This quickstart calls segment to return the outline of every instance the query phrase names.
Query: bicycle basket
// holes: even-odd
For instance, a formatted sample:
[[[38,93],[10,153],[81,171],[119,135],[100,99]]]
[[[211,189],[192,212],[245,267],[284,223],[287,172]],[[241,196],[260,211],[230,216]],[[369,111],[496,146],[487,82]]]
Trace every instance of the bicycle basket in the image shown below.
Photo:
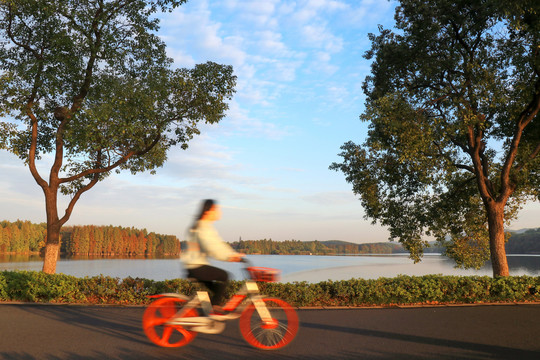
[[[256,281],[263,282],[275,282],[279,281],[281,271],[277,269],[262,267],[248,267],[247,269],[252,279]]]

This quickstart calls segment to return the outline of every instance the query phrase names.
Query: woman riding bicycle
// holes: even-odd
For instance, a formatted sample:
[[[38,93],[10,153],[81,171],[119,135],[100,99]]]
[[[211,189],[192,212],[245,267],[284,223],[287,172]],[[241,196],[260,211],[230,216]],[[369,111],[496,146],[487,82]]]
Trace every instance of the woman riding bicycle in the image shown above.
[[[277,281],[278,270],[274,269],[246,266],[248,277],[222,310],[217,304],[221,304],[226,289],[228,278],[227,272],[209,264],[208,257],[224,261],[243,261],[244,254],[235,251],[222,240],[212,225],[222,214],[213,200],[205,200],[200,212],[190,230],[188,241],[188,248],[183,251],[181,258],[187,270],[187,276],[193,278],[206,285],[213,294],[210,302],[214,304],[214,309],[209,305],[208,293],[198,290],[191,298],[182,294],[170,293],[151,295],[155,300],[148,306],[143,315],[143,328],[146,335],[153,343],[165,347],[178,347],[186,345],[194,339],[197,333],[218,334],[223,331],[227,320],[239,319],[240,332],[246,341],[254,347],[267,350],[278,349],[288,344],[295,338],[299,326],[297,313],[288,303],[278,298],[270,298],[261,294],[257,281],[266,282]]]
[[[214,200],[208,199],[202,202],[201,210],[196,218],[194,225],[190,229],[187,249],[182,252],[181,256],[181,260],[186,268],[188,278],[193,278],[202,283],[211,291],[211,302],[217,311],[222,303],[227,285],[229,276],[227,272],[219,268],[210,265],[207,258],[210,257],[221,261],[240,262],[245,254],[236,252],[232,247],[222,240],[212,224],[221,218],[221,210]]]

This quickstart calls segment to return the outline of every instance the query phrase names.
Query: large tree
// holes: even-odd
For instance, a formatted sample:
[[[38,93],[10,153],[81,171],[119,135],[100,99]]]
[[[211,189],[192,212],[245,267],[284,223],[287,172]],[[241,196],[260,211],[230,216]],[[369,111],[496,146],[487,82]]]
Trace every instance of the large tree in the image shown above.
[[[389,228],[391,240],[399,240],[407,247],[415,261],[419,261],[427,244],[426,235],[433,236],[446,247],[446,254],[455,259],[459,267],[478,267],[491,257],[494,276],[507,276],[509,272],[505,250],[505,224],[514,219],[521,205],[527,201],[540,199],[539,150],[540,146],[540,2],[533,0],[400,0],[395,13],[396,31],[380,28],[380,34],[369,34],[372,46],[364,57],[373,60],[371,75],[366,78],[363,89],[366,95],[365,110],[360,119],[369,123],[367,139],[361,146],[349,141],[342,146],[342,163],[333,163],[330,168],[344,173],[365,208],[365,216]]]
[[[159,11],[170,11],[187,0],[0,0],[0,116],[4,117],[0,125],[0,146],[17,155],[28,165],[31,173],[45,195],[47,234],[43,272],[54,273],[58,254],[60,229],[69,218],[79,197],[114,171],[128,170],[134,173],[156,169],[166,161],[167,150],[176,145],[186,148],[189,140],[198,132],[198,122],[215,123],[222,119],[233,94],[236,81],[232,67],[209,62],[190,69],[174,69],[172,61],[166,54],[165,44],[156,34],[159,22],[155,15]],[[64,214],[58,215],[58,192],[71,196]],[[52,164],[46,178],[41,175],[37,162],[48,158]]]

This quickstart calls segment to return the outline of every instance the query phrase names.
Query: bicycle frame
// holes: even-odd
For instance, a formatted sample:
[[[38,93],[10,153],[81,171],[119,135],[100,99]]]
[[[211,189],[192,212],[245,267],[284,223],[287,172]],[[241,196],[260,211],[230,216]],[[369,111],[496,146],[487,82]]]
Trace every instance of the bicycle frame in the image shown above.
[[[254,347],[265,350],[273,350],[283,347],[293,340],[298,330],[298,317],[294,309],[286,302],[277,298],[266,297],[260,293],[257,281],[275,281],[275,269],[251,267],[246,267],[247,276],[239,291],[230,298],[223,308],[224,314],[214,313],[208,293],[204,291],[197,291],[193,296],[189,297],[175,293],[169,293],[150,296],[155,299],[147,308],[143,315],[143,329],[147,337],[157,345],[165,347],[178,347],[186,345],[192,341],[197,333],[219,334],[225,329],[225,321],[239,319],[240,332],[246,341]]]
[[[209,296],[206,291],[197,291],[195,295],[190,298],[180,294],[172,293],[163,294],[153,297],[173,297],[182,299],[187,301],[180,311],[164,324],[169,325],[179,325],[189,330],[204,333],[210,333],[214,334],[222,332],[226,326],[217,325],[216,322],[222,322],[239,318],[244,310],[250,303],[254,304],[256,310],[264,324],[273,324],[273,319],[264,302],[258,286],[256,282],[247,278],[240,290],[235,294],[231,298],[223,308],[226,311],[230,312],[226,314],[216,314],[212,313],[212,306],[210,302]],[[189,312],[197,309],[202,309],[203,316],[195,317],[185,317]]]

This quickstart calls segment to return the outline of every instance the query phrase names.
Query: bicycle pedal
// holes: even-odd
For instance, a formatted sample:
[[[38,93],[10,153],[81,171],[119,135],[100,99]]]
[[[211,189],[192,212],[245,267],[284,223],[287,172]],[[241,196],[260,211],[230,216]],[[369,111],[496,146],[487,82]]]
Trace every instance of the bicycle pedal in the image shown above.
[[[210,314],[208,317],[213,320],[222,321],[237,319],[240,315],[240,314],[232,312],[225,314]]]
[[[204,325],[196,326],[191,327],[190,330],[201,333],[212,334],[218,334],[224,331],[225,327],[225,323],[218,321],[211,321],[211,322]]]

